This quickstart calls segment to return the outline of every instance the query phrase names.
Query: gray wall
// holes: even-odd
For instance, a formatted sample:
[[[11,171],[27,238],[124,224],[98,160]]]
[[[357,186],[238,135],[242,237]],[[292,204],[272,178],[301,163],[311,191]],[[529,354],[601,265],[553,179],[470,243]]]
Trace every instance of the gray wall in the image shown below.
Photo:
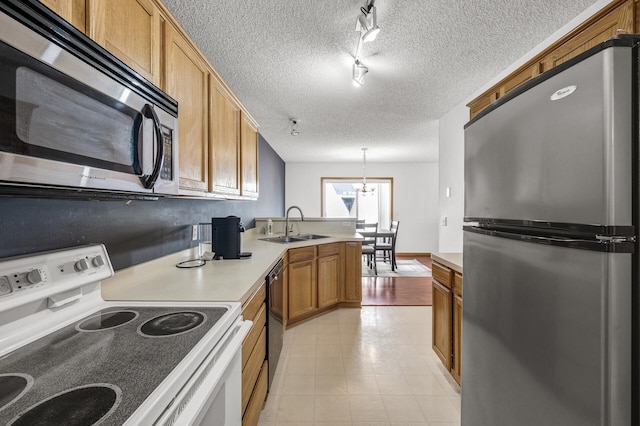
[[[246,229],[255,227],[255,217],[284,216],[285,163],[260,135],[259,146],[259,187],[260,195],[258,201],[240,201],[161,198],[156,201],[126,200],[98,200],[55,199],[20,195],[0,197],[0,258],[91,243],[105,243],[115,270],[121,269],[194,246],[191,240],[191,224],[210,221],[212,217],[234,215],[242,217]]]

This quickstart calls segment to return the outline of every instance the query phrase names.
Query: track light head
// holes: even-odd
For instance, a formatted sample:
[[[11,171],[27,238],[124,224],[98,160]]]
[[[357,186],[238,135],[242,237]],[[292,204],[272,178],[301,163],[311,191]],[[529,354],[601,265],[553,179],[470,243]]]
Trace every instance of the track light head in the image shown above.
[[[357,87],[361,87],[364,83],[364,77],[368,71],[368,68],[363,65],[357,59],[353,65],[353,70],[352,79],[353,85]]]
[[[367,21],[367,17],[363,14],[359,15],[359,20],[361,27],[364,32],[361,39],[365,42],[369,42],[375,40],[380,31],[380,29],[377,23],[377,18],[376,7],[371,7],[371,11],[372,21],[370,26]]]

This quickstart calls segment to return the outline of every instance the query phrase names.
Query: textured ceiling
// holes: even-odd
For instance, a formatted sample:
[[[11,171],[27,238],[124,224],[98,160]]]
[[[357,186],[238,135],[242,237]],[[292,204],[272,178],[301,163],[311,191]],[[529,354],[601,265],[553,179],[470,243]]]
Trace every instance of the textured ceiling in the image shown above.
[[[166,5],[260,125],[260,133],[286,162],[361,161],[361,147],[368,147],[367,160],[376,162],[436,161],[438,157],[438,119],[465,99],[597,0],[376,0],[378,24],[382,29],[377,39],[364,45],[361,62],[369,68],[363,88],[355,88],[351,82],[351,68],[358,37],[354,23],[364,0],[326,0],[313,2],[305,0],[164,0]],[[291,136],[290,118],[298,118],[299,137]]]

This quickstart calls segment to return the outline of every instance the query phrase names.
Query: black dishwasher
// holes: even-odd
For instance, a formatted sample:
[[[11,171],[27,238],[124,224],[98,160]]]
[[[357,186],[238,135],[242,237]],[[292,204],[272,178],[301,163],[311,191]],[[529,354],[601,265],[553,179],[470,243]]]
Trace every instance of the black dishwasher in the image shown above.
[[[267,295],[268,311],[268,326],[267,330],[268,340],[268,349],[267,353],[268,365],[268,385],[270,390],[282,349],[283,341],[283,314],[284,298],[283,261],[281,258],[268,275],[266,279],[268,291]]]

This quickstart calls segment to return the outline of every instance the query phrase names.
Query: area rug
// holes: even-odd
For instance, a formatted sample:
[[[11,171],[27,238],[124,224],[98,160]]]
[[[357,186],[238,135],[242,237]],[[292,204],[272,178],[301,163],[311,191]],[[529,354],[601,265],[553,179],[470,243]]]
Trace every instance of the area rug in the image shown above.
[[[415,259],[401,259],[397,261],[397,267],[395,271],[391,271],[391,264],[378,259],[377,266],[378,277],[431,277],[431,269],[421,263]],[[375,277],[376,275],[372,269],[367,268],[363,262],[362,277]]]

